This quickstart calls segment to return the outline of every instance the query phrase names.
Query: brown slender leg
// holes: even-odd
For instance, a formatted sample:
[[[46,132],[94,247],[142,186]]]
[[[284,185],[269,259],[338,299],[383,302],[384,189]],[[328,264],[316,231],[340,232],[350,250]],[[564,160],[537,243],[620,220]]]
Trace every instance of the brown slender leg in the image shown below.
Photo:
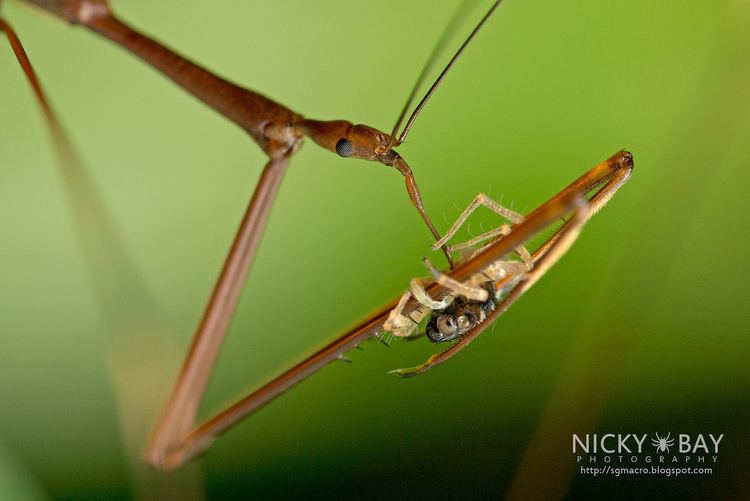
[[[146,460],[153,465],[161,465],[172,446],[181,441],[193,425],[197,411],[247,275],[265,227],[269,212],[289,162],[289,156],[270,160],[261,175],[254,193],[231,247],[190,347],[171,397],[156,427],[151,441],[146,450]]]
[[[404,160],[399,158],[394,165],[402,174],[405,179],[407,189],[410,199],[414,205],[436,241],[440,241],[442,237],[433,225],[424,208],[419,189],[417,185],[411,169]],[[441,248],[452,270],[454,267],[454,262],[447,246],[444,242],[441,246]]]
[[[235,84],[217,75],[167,47],[156,40],[136,30],[118,18],[105,0],[27,0],[32,3],[73,24],[79,24],[108,39],[148,64],[198,99],[248,132],[266,153],[270,153],[266,142],[265,129],[268,123],[283,124],[293,123],[302,118],[286,107],[258,93]]]

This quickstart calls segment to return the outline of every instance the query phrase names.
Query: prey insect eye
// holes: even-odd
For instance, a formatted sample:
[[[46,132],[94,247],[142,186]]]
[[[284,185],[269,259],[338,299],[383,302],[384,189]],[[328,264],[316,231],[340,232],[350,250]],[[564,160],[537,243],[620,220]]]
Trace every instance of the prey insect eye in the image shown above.
[[[463,315],[459,317],[458,316],[457,323],[458,327],[462,329],[466,329],[470,327],[471,325],[471,321],[469,316],[467,315]]]
[[[352,155],[354,148],[351,142],[346,139],[342,139],[337,142],[336,147],[336,153],[343,157],[348,157]]]
[[[452,315],[447,314],[445,315],[439,315],[437,322],[437,327],[440,333],[446,336],[455,334],[457,327],[454,319]]]

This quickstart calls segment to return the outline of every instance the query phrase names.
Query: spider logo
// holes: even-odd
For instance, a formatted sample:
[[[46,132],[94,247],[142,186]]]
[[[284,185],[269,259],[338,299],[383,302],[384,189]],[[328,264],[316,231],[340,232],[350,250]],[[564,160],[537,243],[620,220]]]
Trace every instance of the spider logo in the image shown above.
[[[664,437],[660,437],[657,432],[656,438],[652,439],[652,445],[656,447],[658,452],[664,452],[668,453],[670,452],[669,448],[674,445],[674,439],[670,437],[670,432]]]

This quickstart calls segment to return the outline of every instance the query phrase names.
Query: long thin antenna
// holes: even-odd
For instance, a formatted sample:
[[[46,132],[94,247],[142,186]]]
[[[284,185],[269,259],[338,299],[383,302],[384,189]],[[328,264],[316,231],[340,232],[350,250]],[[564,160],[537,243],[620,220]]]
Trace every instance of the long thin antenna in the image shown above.
[[[454,55],[412,113],[399,137],[395,139],[399,128],[419,88],[422,84],[427,74],[432,68],[439,53],[463,20],[469,9],[465,7],[473,0],[467,0],[459,7],[439,39],[428,60],[418,78],[412,90],[392,131],[388,149],[402,144],[415,120],[429,99],[466,48],[503,0],[496,0],[484,16]]]

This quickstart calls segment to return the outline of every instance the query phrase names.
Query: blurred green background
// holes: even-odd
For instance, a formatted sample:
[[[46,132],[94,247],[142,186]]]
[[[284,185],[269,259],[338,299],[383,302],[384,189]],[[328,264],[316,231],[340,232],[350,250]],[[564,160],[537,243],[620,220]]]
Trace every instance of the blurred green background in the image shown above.
[[[9,499],[320,498],[541,498],[733,499],[750,495],[750,349],[747,274],[750,154],[750,2],[743,0],[684,1],[616,0],[533,1],[507,0],[457,65],[399,150],[415,171],[429,212],[442,230],[480,190],[527,213],[596,163],[627,147],[637,162],[632,179],[588,226],[567,256],[489,331],[449,363],[413,380],[397,380],[385,372],[421,362],[437,349],[430,342],[395,343],[388,349],[372,341],[350,355],[354,363],[331,365],[223,436],[200,461],[173,475],[151,473],[137,460],[146,433],[166,394],[265,159],[245,135],[126,53],[80,28],[72,28],[16,2],[4,3],[4,16],[15,26],[80,152],[97,193],[109,211],[92,218],[109,229],[81,237],[73,216],[94,210],[67,193],[40,115],[9,49],[0,50],[0,231],[0,497]],[[338,158],[308,142],[291,164],[201,413],[206,415],[310,353],[404,289],[412,276],[425,274],[420,261],[431,243],[397,173],[374,164]],[[414,79],[458,1],[254,1],[122,0],[111,2],[124,19],[219,73],[317,119],[345,119],[389,130]],[[577,474],[570,433],[667,433],[726,434],[712,475],[688,477],[596,477]],[[471,226],[471,234],[498,222],[492,215],[480,211]],[[490,2],[482,2],[462,29],[464,35]],[[109,230],[122,247],[96,246]]]

